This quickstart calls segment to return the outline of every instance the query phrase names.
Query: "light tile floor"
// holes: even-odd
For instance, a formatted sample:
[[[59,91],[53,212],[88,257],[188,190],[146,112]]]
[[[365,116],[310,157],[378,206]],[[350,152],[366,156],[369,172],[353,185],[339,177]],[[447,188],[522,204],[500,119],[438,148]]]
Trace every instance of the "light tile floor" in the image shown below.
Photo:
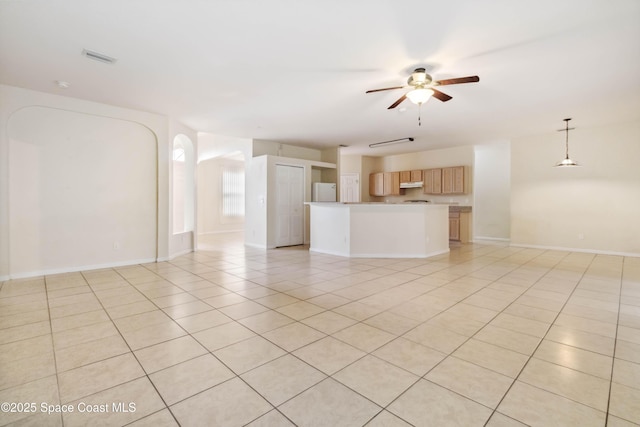
[[[203,250],[166,262],[3,282],[0,292],[0,401],[12,404],[0,413],[0,425],[77,426],[91,425],[184,426],[455,426],[625,426],[640,425],[640,259],[478,244],[453,247],[450,254],[427,259],[350,259],[309,253],[304,246],[266,251],[244,248],[239,234],[204,242]]]

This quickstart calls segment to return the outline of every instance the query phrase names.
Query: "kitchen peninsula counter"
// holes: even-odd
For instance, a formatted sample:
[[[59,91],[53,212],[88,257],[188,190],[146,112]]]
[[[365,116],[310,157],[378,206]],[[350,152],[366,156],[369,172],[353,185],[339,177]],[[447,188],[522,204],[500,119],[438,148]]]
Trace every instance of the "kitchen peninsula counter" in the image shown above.
[[[448,224],[449,206],[444,204],[416,203],[350,203],[313,202],[307,203],[310,207],[310,251],[348,257],[371,258],[425,258],[449,252],[449,237]]]

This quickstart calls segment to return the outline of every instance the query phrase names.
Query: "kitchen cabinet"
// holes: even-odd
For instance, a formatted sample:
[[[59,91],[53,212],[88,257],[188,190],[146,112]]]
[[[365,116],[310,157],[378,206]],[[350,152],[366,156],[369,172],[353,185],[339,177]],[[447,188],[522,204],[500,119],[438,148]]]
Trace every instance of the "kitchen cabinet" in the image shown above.
[[[450,213],[449,218],[449,240],[456,241],[460,241],[460,213]]]
[[[416,182],[420,182],[423,180],[422,175],[422,170],[408,170],[406,171],[401,171],[400,174],[400,182],[402,183],[406,183],[410,182],[412,183]]]
[[[370,174],[369,183],[369,194],[372,196],[385,196],[398,195],[402,194],[400,187],[400,172],[380,172]]]
[[[464,183],[464,166],[458,166],[456,167],[452,167],[442,168],[442,194],[465,194]]]
[[[369,194],[372,196],[384,196],[384,173],[371,173],[369,179]]]
[[[385,196],[388,195],[401,195],[400,182],[400,172],[384,172],[383,184]]]
[[[442,168],[435,168],[433,169],[428,169],[423,171],[423,194],[442,194]]]
[[[463,243],[468,243],[470,238],[470,223],[471,207],[465,206],[450,206],[449,211],[449,240],[451,241]]]

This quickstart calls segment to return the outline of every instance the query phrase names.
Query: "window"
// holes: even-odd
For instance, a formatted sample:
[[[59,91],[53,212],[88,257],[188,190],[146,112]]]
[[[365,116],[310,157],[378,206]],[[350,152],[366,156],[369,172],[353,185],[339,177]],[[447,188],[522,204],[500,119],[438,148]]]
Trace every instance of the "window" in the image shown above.
[[[241,168],[224,167],[222,173],[222,215],[228,217],[237,217],[244,216],[245,212],[244,200],[245,196],[244,192],[245,184],[245,177],[244,170]]]
[[[183,146],[179,142],[175,143],[174,142],[173,159],[174,161],[179,162],[184,162],[185,160],[185,150]]]

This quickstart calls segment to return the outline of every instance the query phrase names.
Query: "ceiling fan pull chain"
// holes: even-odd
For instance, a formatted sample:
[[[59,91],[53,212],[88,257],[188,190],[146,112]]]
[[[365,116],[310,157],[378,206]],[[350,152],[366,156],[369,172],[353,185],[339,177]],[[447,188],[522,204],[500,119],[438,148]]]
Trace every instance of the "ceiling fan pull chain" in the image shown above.
[[[419,106],[419,110],[418,121],[420,127],[421,125],[421,109],[422,103],[420,103]]]

